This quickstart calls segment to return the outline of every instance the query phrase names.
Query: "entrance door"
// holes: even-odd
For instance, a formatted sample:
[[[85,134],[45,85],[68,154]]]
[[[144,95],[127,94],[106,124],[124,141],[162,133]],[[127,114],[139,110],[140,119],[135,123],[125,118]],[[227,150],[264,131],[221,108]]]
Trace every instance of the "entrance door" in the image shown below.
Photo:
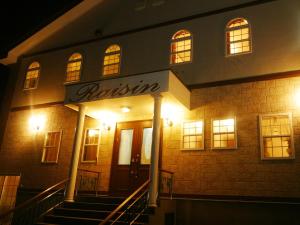
[[[151,158],[152,130],[152,121],[137,121],[133,122],[126,122],[118,123],[116,129],[112,164],[111,183],[110,188],[112,192],[118,192],[127,193],[131,192],[137,188],[145,182],[149,177],[149,169]]]

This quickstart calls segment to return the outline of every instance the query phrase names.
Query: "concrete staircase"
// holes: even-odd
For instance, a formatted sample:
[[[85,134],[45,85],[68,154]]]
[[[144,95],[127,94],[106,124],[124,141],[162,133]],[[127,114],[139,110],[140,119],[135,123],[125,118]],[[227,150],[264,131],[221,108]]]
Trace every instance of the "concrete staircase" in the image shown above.
[[[121,203],[126,199],[123,197],[114,197],[104,196],[100,197],[90,196],[83,196],[77,198],[75,202],[65,202],[60,205],[52,210],[42,217],[36,225],[54,224],[57,225],[98,225],[102,221]],[[154,213],[154,209],[147,209],[138,219],[134,224],[148,224],[149,220],[149,215]],[[119,222],[114,224],[126,224],[123,219]],[[119,213],[116,217],[120,214]]]

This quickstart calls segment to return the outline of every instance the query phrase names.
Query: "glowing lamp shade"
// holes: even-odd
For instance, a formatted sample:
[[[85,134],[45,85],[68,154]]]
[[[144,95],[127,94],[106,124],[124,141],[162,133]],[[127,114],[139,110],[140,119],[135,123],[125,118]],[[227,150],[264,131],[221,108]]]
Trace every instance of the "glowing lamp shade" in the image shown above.
[[[121,111],[124,113],[126,113],[130,112],[131,108],[130,110],[130,107],[124,106],[122,108],[121,106]]]
[[[32,115],[29,119],[29,123],[30,129],[36,132],[43,130],[45,125],[46,117],[43,115]]]

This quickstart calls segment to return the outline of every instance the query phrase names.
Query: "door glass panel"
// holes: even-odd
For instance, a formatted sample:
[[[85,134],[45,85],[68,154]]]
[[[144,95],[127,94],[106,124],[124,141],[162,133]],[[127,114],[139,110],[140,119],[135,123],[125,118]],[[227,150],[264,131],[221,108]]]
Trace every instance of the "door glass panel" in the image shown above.
[[[125,130],[121,130],[121,139],[120,143],[119,152],[118,164],[121,165],[130,165],[131,159],[132,142],[133,138],[133,129],[123,129]]]
[[[152,137],[152,128],[144,128],[143,131],[143,140],[141,150],[141,164],[150,164],[151,160],[151,155]]]

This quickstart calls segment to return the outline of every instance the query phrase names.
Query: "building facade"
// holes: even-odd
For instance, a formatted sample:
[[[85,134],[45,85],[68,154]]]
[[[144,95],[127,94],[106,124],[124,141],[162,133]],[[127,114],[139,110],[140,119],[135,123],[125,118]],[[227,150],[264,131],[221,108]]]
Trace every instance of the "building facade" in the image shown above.
[[[159,169],[174,172],[173,192],[179,196],[238,196],[300,198],[300,182],[298,178],[300,171],[300,48],[298,24],[300,3],[296,0],[258,1],[202,1],[190,0],[189,4],[180,1],[154,0],[124,2],[116,1],[84,1],[11,51],[7,58],[1,61],[6,64],[17,63],[18,75],[0,153],[0,170],[5,173],[21,173],[21,184],[27,188],[45,188],[69,176],[74,164],[74,151],[79,151],[77,168],[100,172],[100,182],[97,188],[103,192],[114,192],[132,190],[148,179],[151,170],[152,177],[157,175]]]

